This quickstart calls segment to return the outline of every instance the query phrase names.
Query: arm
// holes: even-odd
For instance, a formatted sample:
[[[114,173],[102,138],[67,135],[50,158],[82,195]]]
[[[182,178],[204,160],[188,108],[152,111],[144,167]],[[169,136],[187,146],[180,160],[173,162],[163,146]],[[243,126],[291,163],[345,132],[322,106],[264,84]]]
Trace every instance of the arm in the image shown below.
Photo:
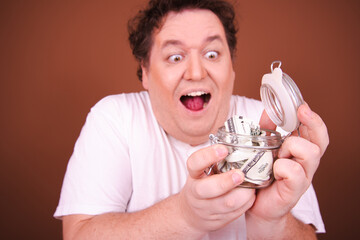
[[[298,111],[298,117],[302,124],[300,128],[301,137],[296,136],[292,136],[286,139],[281,148],[278,155],[279,159],[274,164],[274,174],[276,181],[268,188],[259,190],[256,201],[253,206],[246,214],[248,235],[249,239],[317,239],[314,230],[310,225],[306,225],[296,219],[291,215],[290,211],[296,204],[300,198],[310,185],[313,177],[320,162],[321,157],[325,151],[329,142],[326,126],[318,115],[310,110],[307,105],[301,105]],[[267,115],[263,122],[267,122]]]
[[[78,239],[156,239],[186,239],[190,238],[195,239],[202,237],[203,233],[194,229],[185,222],[183,218],[179,217],[181,214],[179,206],[179,199],[178,195],[174,195],[144,210],[132,213],[109,213],[95,216],[87,215],[69,215],[63,217],[63,234],[65,240]]]
[[[280,219],[272,221],[266,221],[263,219],[258,219],[250,214],[246,213],[247,228],[248,234],[248,239],[299,239],[303,240],[312,239],[317,239],[316,236],[314,227],[311,225],[305,224],[297,219],[290,213],[288,213]]]
[[[222,174],[205,177],[204,169],[216,162],[222,160],[227,154],[227,149],[223,146],[219,145],[215,145],[195,152],[188,160],[188,166],[189,176],[185,185],[179,194],[176,194],[144,210],[133,213],[110,213],[96,216],[82,215],[71,215],[63,217],[63,227],[64,239],[118,239],[119,237],[127,239],[147,239],[155,238],[158,239],[197,239],[202,237],[209,231],[219,229],[246,212],[252,205],[255,199],[254,189],[247,189],[233,188],[243,181],[244,177],[241,171],[232,171]]]

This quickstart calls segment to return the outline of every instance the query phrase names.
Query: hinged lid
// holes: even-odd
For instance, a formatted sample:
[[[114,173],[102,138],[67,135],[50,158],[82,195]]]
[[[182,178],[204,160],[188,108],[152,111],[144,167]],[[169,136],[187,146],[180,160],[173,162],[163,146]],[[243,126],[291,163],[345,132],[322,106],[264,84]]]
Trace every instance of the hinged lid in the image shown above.
[[[278,126],[287,132],[291,132],[295,130],[299,127],[300,123],[297,117],[297,110],[300,105],[304,103],[304,101],[300,91],[295,83],[286,73],[282,72],[281,68],[281,61],[274,61],[271,65],[271,73],[264,75],[262,79],[262,84],[260,90],[260,95],[266,111],[271,120]],[[274,64],[278,63],[278,67],[273,69]]]

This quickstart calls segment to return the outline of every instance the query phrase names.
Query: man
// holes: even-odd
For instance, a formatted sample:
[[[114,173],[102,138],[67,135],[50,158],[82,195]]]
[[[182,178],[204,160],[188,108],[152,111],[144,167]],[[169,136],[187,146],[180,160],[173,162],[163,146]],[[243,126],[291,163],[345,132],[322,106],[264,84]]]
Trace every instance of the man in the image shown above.
[[[221,174],[206,176],[203,170],[227,156],[227,149],[220,145],[209,146],[208,136],[222,126],[227,118],[236,113],[259,121],[263,106],[258,101],[231,95],[235,78],[232,61],[236,44],[233,9],[228,3],[218,0],[193,1],[175,0],[151,0],[148,8],[140,13],[130,29],[130,42],[134,53],[141,66],[139,74],[146,92],[110,96],[102,100],[92,108],[78,140],[68,166],[60,201],[55,216],[63,219],[64,239],[247,239],[316,239],[315,230],[324,231],[311,181],[328,143],[327,129],[320,117],[304,104],[298,110],[298,117],[302,124],[300,131],[302,137],[292,136],[284,142],[279,152],[279,158],[274,165],[275,182],[269,187],[258,191],[236,187],[244,180],[242,171],[234,170]],[[265,128],[275,128],[264,112],[259,123]]]

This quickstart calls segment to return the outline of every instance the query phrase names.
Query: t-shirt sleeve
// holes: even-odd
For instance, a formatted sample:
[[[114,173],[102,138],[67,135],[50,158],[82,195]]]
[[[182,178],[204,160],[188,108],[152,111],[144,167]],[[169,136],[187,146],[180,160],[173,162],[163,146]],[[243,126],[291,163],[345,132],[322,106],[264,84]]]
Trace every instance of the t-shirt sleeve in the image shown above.
[[[127,140],[127,124],[122,115],[121,108],[116,101],[109,97],[102,100],[92,108],[81,131],[80,135],[75,145],[73,153],[69,161],[63,183],[59,204],[54,215],[57,219],[64,215],[75,214],[84,214],[95,215],[110,212],[123,212],[125,211],[132,192],[131,167],[129,157]]]
[[[310,186],[300,199],[295,207],[291,211],[294,216],[306,224],[311,224],[316,228],[316,232],[319,233],[323,233],[325,232],[325,228],[321,215],[318,203],[313,185],[310,185]]]

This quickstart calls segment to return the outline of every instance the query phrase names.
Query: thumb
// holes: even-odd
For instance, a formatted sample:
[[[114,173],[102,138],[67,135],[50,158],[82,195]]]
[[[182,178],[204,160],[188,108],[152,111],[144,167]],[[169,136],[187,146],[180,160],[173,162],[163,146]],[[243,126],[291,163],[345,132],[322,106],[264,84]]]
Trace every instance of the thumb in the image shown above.
[[[259,124],[260,124],[260,128],[263,129],[275,130],[277,126],[275,125],[269,117],[265,110],[263,110],[263,112],[261,116]]]

